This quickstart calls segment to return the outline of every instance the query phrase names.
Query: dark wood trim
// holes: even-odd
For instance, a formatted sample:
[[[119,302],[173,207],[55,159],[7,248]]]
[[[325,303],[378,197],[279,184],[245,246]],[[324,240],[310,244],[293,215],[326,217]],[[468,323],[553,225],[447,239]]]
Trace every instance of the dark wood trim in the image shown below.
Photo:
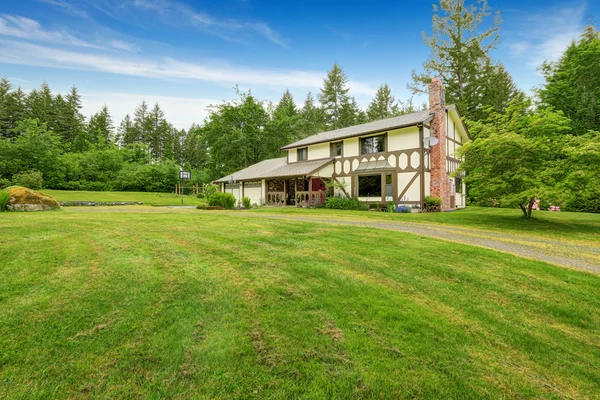
[[[420,172],[416,172],[414,176],[411,179],[398,197],[399,200],[401,200],[406,193],[417,178],[418,177],[421,175]],[[421,204],[423,201],[423,199],[421,199],[420,202]]]
[[[420,145],[419,149],[420,157],[420,166],[419,170],[420,180],[420,198],[419,203],[422,210],[424,208],[425,188],[425,162],[424,139],[424,134],[423,125],[419,125],[419,139]],[[405,190],[408,190],[408,186]],[[402,197],[400,195],[400,200]]]
[[[381,194],[382,202],[385,203],[386,201],[386,190],[387,186],[386,179],[387,173],[382,172],[381,175],[381,187],[382,185]]]

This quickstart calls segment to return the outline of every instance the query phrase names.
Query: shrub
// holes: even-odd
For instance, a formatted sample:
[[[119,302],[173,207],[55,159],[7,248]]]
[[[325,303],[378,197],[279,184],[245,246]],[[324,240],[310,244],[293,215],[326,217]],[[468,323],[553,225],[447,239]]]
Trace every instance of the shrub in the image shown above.
[[[4,178],[0,178],[0,189],[4,189],[12,185],[11,181],[8,179]]]
[[[588,212],[591,213],[600,213],[600,192],[598,193],[592,193],[585,195],[579,195],[572,198],[568,200],[562,210],[565,211]]]
[[[203,184],[202,187],[202,193],[200,193],[198,197],[200,197],[200,194],[202,194],[204,198],[210,198],[213,194],[217,192],[217,187],[214,185],[210,183],[206,184]]]
[[[442,200],[440,197],[436,196],[426,196],[424,200],[424,207],[423,211],[426,212],[437,212],[441,211],[441,208]]]
[[[234,209],[235,203],[235,197],[231,193],[215,192],[208,199],[208,206],[217,206],[221,207],[225,209]]]
[[[410,207],[405,205],[403,205],[396,207],[394,210],[394,212],[401,213],[411,213],[411,209]]]
[[[368,205],[361,202],[356,197],[350,198],[336,196],[330,197],[326,199],[325,207],[329,209],[354,210],[365,211],[369,209]]]
[[[242,201],[244,209],[250,209],[252,207],[251,203],[251,199],[248,197],[243,197]]]
[[[7,209],[7,204],[9,199],[9,195],[7,191],[5,190],[0,190],[0,212],[6,211]]]
[[[395,202],[393,201],[388,201],[387,204],[387,209],[386,207],[387,212],[393,212],[395,208]]]
[[[41,172],[36,170],[29,170],[31,171],[21,172],[13,175],[12,181],[14,186],[20,186],[28,188],[35,190],[41,189],[43,184],[43,177]]]

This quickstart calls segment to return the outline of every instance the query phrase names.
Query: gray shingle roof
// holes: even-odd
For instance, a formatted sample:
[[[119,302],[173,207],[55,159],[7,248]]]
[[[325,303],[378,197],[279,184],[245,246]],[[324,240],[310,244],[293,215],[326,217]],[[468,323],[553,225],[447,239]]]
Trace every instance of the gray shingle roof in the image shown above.
[[[333,161],[332,158],[300,162],[287,164],[287,157],[271,159],[262,161],[239,171],[216,180],[216,183],[229,182],[232,175],[236,181],[243,181],[279,177],[305,176],[317,170]]]
[[[282,150],[319,143],[372,133],[394,129],[407,126],[410,126],[425,122],[433,116],[429,110],[412,113],[359,125],[319,133],[282,147]]]

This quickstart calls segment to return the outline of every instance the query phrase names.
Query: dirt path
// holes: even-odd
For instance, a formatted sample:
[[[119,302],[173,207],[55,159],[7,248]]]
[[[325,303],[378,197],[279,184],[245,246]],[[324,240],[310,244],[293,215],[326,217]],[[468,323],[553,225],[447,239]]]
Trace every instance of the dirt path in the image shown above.
[[[443,239],[450,241],[474,245],[546,262],[561,266],[591,271],[600,274],[600,247],[590,245],[574,244],[564,242],[558,243],[554,240],[513,235],[508,233],[443,225],[420,223],[373,221],[358,221],[338,220],[310,217],[283,215],[246,213],[238,216],[248,217],[291,220],[339,225],[357,226],[399,231]]]

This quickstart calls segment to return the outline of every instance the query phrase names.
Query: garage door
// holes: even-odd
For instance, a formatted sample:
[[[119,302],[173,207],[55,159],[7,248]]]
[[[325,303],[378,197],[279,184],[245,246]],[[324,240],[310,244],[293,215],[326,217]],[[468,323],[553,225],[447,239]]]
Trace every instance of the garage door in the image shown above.
[[[240,202],[241,202],[240,193],[240,184],[235,183],[237,184],[226,184],[225,187],[225,192],[231,194],[235,197],[236,201],[236,207],[239,201]]]
[[[264,202],[262,191],[262,185],[260,181],[255,182],[244,182],[244,196],[249,197],[253,206],[255,204],[260,205]]]

